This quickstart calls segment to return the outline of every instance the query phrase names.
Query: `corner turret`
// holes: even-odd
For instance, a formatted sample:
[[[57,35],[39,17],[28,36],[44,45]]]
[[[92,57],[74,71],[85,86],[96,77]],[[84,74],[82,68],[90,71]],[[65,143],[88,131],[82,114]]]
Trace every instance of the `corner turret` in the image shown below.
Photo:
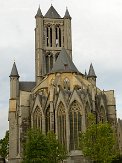
[[[71,32],[72,34],[71,29],[71,17],[69,13],[68,8],[66,8],[66,11],[64,17],[64,37],[65,35],[64,40],[64,45],[65,49],[68,49],[68,53],[72,60],[72,37]]]
[[[43,72],[44,72],[43,68],[42,64],[43,66],[43,59],[42,55],[39,54],[43,54],[43,44],[44,40],[43,42],[44,32],[43,34],[44,28],[44,18],[41,11],[40,6],[39,7],[37,11],[37,13],[35,17],[36,21],[35,36],[35,78],[37,85],[42,79],[43,74],[44,76]]]
[[[10,77],[9,75],[10,79],[10,98],[12,99],[16,99],[18,97],[19,93],[19,76],[18,72],[15,61],[14,63],[11,71]]]
[[[68,8],[66,8],[66,11],[64,17],[66,19],[71,19],[71,17],[69,13]]]
[[[36,13],[35,18],[42,17],[43,17],[40,7],[40,5],[37,11],[37,15]]]
[[[96,86],[96,79],[97,77],[94,70],[92,63],[91,64],[89,70],[88,76],[87,76],[89,81],[94,85]]]

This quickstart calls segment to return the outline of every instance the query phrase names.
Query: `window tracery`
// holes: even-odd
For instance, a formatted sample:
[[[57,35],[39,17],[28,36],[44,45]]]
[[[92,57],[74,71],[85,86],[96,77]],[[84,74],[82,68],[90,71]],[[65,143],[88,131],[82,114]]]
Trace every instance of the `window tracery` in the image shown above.
[[[33,115],[33,124],[35,128],[39,128],[42,132],[42,113],[39,107],[36,107],[36,108]]]
[[[90,110],[88,102],[86,103],[85,112],[85,122],[87,128],[88,126],[88,115],[90,112]]]
[[[66,115],[65,108],[62,102],[61,102],[58,107],[57,116],[57,120],[58,134],[58,139],[62,145],[63,144],[66,148]]]
[[[100,120],[102,123],[106,121],[106,119],[105,110],[103,106],[101,106],[100,109]]]
[[[59,55],[59,52],[55,54],[55,61],[56,61]]]
[[[52,47],[52,27],[49,25],[48,25],[45,30],[46,30],[46,46],[48,47]]]
[[[64,88],[64,89],[69,90],[70,90],[70,82],[68,78],[65,78],[63,82]]]
[[[52,70],[53,66],[53,54],[51,53],[47,53],[46,56],[46,72],[48,73]]]
[[[81,108],[77,101],[74,101],[71,105],[69,112],[70,129],[70,150],[73,150],[78,149],[79,143],[79,132],[83,131],[82,130],[82,115]]]
[[[46,111],[46,133],[50,131],[50,108],[49,105]]]
[[[55,28],[55,34],[56,42],[55,40],[56,46],[57,47],[61,47],[61,30],[60,26],[57,25]]]

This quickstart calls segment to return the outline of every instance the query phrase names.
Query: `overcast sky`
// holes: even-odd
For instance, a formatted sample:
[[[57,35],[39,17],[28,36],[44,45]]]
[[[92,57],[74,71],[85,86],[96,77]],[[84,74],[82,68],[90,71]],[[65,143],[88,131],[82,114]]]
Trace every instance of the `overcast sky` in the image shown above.
[[[8,118],[9,96],[9,77],[14,60],[15,60],[17,66],[21,81],[34,80],[34,41],[35,15],[37,11],[39,4],[43,14],[45,14],[49,8],[52,3],[55,8],[63,18],[65,11],[67,5],[69,11],[72,18],[72,29],[73,51],[73,59],[75,64],[80,71],[84,73],[85,69],[88,71],[90,63],[92,62],[97,76],[97,86],[103,90],[115,90],[116,104],[117,112],[117,116],[122,119],[122,52],[122,0],[63,0],[61,1],[55,0],[0,0],[0,139],[4,136],[5,132],[8,128]]]

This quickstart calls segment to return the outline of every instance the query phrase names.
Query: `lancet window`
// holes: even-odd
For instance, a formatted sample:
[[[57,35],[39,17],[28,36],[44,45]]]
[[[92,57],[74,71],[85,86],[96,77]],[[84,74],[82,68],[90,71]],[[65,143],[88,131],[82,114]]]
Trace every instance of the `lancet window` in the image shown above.
[[[105,122],[106,121],[106,117],[105,110],[103,106],[101,106],[100,109],[100,118],[101,122]]]
[[[55,56],[55,61],[56,61],[59,55],[59,53],[56,53]]]
[[[64,83],[64,89],[66,90],[70,90],[70,82],[68,78],[65,78],[64,81],[63,85]]]
[[[46,111],[46,133],[50,131],[50,108],[49,105]]]
[[[53,54],[51,53],[47,53],[46,56],[46,73],[48,73],[52,70],[53,66]]]
[[[33,115],[33,126],[36,128],[40,128],[38,129],[42,130],[42,113],[39,107],[36,107],[36,108]]]
[[[87,128],[88,126],[88,116],[90,112],[90,108],[88,102],[86,103],[85,112],[85,122]]]
[[[56,44],[56,47],[61,47],[61,28],[58,26],[56,26],[55,31]]]
[[[79,132],[83,131],[82,130],[82,115],[81,108],[78,102],[76,101],[74,101],[71,105],[69,112],[70,129],[70,150],[73,150],[78,149],[79,143]]]
[[[46,29],[46,43],[47,47],[52,47],[52,27],[51,26],[47,26]]]
[[[62,102],[61,102],[58,107],[57,116],[57,121],[58,135],[58,139],[60,142],[61,143],[66,147],[66,115],[65,108]]]

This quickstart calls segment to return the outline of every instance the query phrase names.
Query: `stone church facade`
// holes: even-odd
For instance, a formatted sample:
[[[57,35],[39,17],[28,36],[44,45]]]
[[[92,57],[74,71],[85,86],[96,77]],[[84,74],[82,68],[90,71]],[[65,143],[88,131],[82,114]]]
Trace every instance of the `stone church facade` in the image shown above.
[[[78,150],[79,141],[78,136],[80,131],[85,131],[87,126],[87,117],[90,112],[95,113],[97,121],[110,121],[114,128],[116,128],[116,107],[114,94],[114,90],[104,91],[100,90],[96,85],[96,75],[92,64],[90,65],[89,72],[84,74],[77,69],[72,60],[72,52],[71,17],[67,8],[63,18],[61,17],[52,5],[44,16],[39,8],[35,17],[36,21],[35,36],[35,82],[25,82],[19,80],[19,75],[15,62],[13,65],[10,76],[10,89],[9,112],[9,163],[20,163],[22,156],[22,146],[23,138],[27,129],[30,127],[35,127],[39,128],[45,134],[50,130],[55,132],[58,139],[67,148],[69,155],[69,163],[79,163],[79,158],[83,159],[82,152]]]

